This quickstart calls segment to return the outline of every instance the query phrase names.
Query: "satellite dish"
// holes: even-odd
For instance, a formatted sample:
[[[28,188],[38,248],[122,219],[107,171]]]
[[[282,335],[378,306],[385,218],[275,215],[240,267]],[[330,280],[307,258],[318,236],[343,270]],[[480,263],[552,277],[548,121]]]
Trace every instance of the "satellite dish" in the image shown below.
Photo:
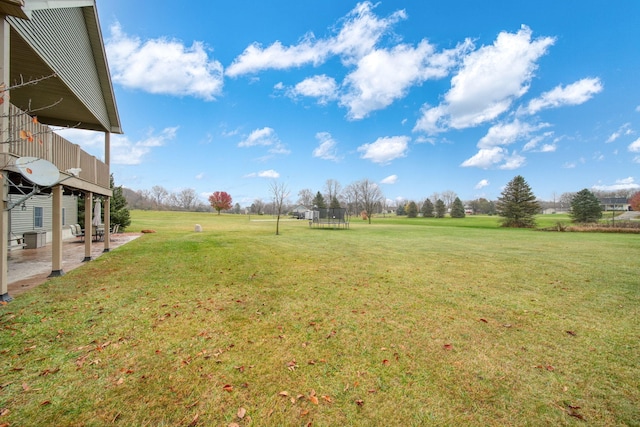
[[[57,167],[52,163],[43,159],[35,157],[21,157],[15,160],[15,165],[22,176],[37,185],[47,187],[54,185],[60,180],[60,173]]]

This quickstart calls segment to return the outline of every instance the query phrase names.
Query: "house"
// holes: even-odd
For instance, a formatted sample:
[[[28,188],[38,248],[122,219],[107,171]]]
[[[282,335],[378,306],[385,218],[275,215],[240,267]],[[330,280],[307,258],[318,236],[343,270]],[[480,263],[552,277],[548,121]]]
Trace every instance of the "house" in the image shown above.
[[[99,197],[103,202],[103,221],[105,228],[104,251],[109,251],[110,201],[110,135],[122,132],[100,27],[95,0],[0,0],[0,136],[0,166],[3,210],[0,216],[0,300],[8,302],[7,264],[9,247],[24,237],[26,227],[52,241],[52,276],[62,275],[62,241],[69,228],[77,219],[77,197],[83,197],[85,212],[92,212],[94,198]],[[104,135],[104,160],[96,158],[53,132],[52,127],[71,127],[99,132]],[[55,178],[44,185],[28,164],[22,164],[24,160],[54,168]],[[85,239],[85,260],[91,260],[92,239]],[[91,231],[92,215],[85,215],[84,228]]]
[[[604,197],[599,199],[601,206],[603,212],[612,211],[631,211],[632,209],[630,205],[629,200],[625,197]]]

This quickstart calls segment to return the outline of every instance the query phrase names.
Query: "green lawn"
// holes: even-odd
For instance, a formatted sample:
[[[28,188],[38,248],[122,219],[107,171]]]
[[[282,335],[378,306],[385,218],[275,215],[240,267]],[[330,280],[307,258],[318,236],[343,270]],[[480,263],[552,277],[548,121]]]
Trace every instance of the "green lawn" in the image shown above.
[[[133,211],[131,231],[156,230],[22,296],[0,309],[0,370],[0,425],[21,426],[66,425],[239,426],[436,425],[640,425],[640,237],[636,234],[546,232],[498,228],[496,217],[469,217],[462,219],[374,218],[372,225],[355,219],[348,230],[309,229],[307,221],[281,221],[279,237],[271,217]],[[563,218],[551,216],[540,219],[540,226],[551,226]],[[194,224],[202,224],[203,233],[194,233]]]

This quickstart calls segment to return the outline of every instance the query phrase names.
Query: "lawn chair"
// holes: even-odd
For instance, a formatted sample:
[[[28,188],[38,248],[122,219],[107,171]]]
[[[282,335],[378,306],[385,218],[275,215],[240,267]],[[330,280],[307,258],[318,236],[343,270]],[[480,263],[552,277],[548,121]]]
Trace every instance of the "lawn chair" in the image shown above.
[[[70,227],[71,232],[74,237],[81,238],[83,241],[84,239],[85,234],[84,232],[81,228],[79,224],[71,224]]]

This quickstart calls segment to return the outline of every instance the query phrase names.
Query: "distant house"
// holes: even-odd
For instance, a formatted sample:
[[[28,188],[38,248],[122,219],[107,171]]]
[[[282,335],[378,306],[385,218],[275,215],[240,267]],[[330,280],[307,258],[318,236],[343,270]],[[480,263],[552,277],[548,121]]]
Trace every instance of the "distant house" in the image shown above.
[[[628,199],[623,197],[605,197],[603,198],[599,198],[602,210],[606,212],[609,211],[631,211],[632,209]]]
[[[305,217],[305,213],[310,210],[305,206],[303,205],[299,205],[290,210],[289,214],[295,218],[302,219],[306,218]]]
[[[123,134],[107,61],[95,0],[0,0],[0,88],[0,188],[6,196],[0,216],[0,301],[9,301],[7,277],[8,253],[11,246],[37,235],[36,240],[51,242],[52,276],[62,275],[62,239],[70,235],[69,226],[78,222],[77,197],[83,196],[85,212],[92,212],[95,197],[102,201],[105,234],[103,242],[105,251],[109,251],[110,201],[112,193],[110,186],[110,134]],[[104,157],[100,160],[54,132],[52,127],[71,127],[100,133],[104,140]],[[52,166],[51,180],[40,180],[38,174],[42,169],[33,164]],[[85,260],[91,260],[91,239],[85,239]],[[81,227],[91,230],[92,215],[88,214]]]

